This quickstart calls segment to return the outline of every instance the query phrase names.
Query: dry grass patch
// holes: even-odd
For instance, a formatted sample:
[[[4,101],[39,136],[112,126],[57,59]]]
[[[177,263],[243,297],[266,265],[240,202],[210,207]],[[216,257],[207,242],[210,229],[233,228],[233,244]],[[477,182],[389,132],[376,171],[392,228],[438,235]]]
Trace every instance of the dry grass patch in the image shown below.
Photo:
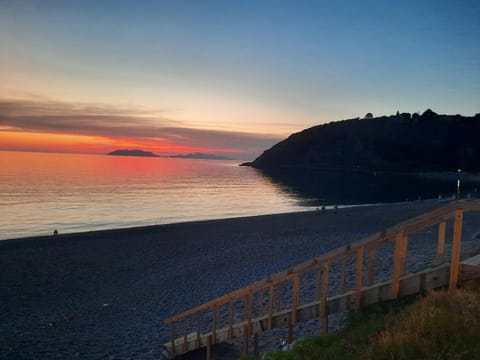
[[[383,330],[371,339],[368,345],[359,350],[359,355],[364,359],[466,359],[480,359],[480,292],[476,290],[452,290],[448,291],[433,292],[407,308],[399,315],[394,324]]]

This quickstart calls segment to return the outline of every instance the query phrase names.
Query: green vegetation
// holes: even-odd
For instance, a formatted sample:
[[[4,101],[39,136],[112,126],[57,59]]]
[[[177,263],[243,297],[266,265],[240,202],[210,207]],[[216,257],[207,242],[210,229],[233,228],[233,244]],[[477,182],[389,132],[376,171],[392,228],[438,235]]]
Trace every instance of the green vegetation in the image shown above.
[[[480,355],[480,290],[459,290],[432,292],[419,298],[410,298],[374,305],[350,315],[345,330],[332,335],[312,337],[296,342],[291,351],[279,351],[268,353],[263,360],[302,360],[371,359],[375,360],[386,359],[390,360],[431,359],[478,359]]]

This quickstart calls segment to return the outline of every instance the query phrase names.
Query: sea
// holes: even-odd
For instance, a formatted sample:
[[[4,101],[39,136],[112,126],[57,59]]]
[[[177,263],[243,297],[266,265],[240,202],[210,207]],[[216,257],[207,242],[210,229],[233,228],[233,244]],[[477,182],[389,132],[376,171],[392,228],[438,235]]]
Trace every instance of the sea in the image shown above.
[[[239,167],[239,161],[96,155],[88,154],[71,154],[16,152],[0,151],[0,240],[35,236],[68,233],[203,220],[311,210],[315,211],[324,206],[330,207],[399,201],[410,201],[439,196],[449,196],[457,191],[457,182],[451,179],[443,180],[420,177],[405,177],[394,175],[337,173],[322,171],[292,170],[274,174],[265,172],[249,167]],[[476,192],[476,183],[463,185]]]
[[[0,152],[0,239],[4,239],[53,234],[55,229],[60,233],[67,233],[211,219],[296,211],[304,209],[294,194],[290,194],[269,178],[253,168],[239,166],[239,161],[96,155],[16,152]]]

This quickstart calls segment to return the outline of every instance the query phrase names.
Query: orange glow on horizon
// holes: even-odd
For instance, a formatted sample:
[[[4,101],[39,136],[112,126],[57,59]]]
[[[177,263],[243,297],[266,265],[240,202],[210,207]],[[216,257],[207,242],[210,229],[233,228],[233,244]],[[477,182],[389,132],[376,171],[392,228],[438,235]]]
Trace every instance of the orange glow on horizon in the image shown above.
[[[237,149],[210,148],[206,147],[187,146],[163,140],[155,140],[128,138],[119,138],[84,135],[59,134],[47,133],[25,132],[10,131],[1,129],[0,132],[0,150],[9,151],[55,152],[66,153],[81,153],[102,154],[119,149],[140,149],[146,151],[150,151],[159,155],[185,154],[198,152],[205,153],[239,153]]]

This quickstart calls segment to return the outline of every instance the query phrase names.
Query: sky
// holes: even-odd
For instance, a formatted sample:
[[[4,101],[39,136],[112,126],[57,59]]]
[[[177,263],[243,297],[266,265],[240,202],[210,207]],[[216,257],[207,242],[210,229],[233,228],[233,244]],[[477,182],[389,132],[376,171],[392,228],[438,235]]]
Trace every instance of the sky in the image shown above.
[[[152,1],[100,1],[0,0],[0,150],[101,153],[121,148],[137,148],[163,155],[199,152],[220,154],[240,159],[251,159],[290,134],[312,126],[332,121],[363,116],[369,111],[378,116],[397,112],[424,112],[428,107],[438,113],[472,115],[480,111],[480,1],[371,0],[266,1]]]

